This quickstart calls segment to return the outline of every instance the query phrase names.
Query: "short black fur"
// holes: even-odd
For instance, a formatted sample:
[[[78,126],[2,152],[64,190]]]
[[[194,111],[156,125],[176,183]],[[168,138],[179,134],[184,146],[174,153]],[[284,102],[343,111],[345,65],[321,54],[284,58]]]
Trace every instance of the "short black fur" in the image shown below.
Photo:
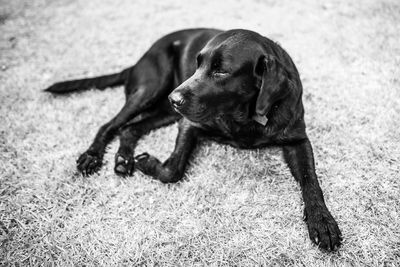
[[[258,148],[273,145],[283,146],[284,157],[294,177],[300,184],[305,205],[304,213],[311,240],[322,248],[328,250],[336,250],[341,244],[341,233],[336,222],[326,207],[321,189],[316,176],[312,148],[305,130],[304,113],[302,101],[302,86],[297,69],[288,54],[276,43],[254,32],[245,30],[188,29],[172,33],[158,40],[135,65],[119,73],[93,78],[62,82],[50,86],[46,91],[59,94],[92,88],[104,89],[113,86],[125,84],[126,103],[116,117],[101,127],[89,148],[77,159],[77,168],[84,175],[91,175],[101,167],[106,146],[116,135],[120,135],[120,146],[115,157],[115,172],[122,176],[131,175],[135,168],[148,175],[165,183],[177,182],[182,179],[189,156],[200,138],[205,137],[240,148]],[[134,149],[140,137],[152,130],[175,122],[179,120],[179,131],[174,150],[166,162],[162,163],[154,156],[145,153],[134,157]]]

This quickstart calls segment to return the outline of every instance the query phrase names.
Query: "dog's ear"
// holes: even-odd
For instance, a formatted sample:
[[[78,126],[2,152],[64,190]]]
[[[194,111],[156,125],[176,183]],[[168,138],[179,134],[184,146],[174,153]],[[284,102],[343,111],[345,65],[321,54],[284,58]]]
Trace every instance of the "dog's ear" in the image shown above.
[[[261,117],[265,117],[271,108],[274,103],[283,98],[289,93],[292,83],[289,77],[289,74],[287,70],[279,60],[275,56],[269,55],[264,55],[259,58],[255,70],[256,76],[261,77],[261,84],[259,93],[257,98],[255,112],[255,116]]]

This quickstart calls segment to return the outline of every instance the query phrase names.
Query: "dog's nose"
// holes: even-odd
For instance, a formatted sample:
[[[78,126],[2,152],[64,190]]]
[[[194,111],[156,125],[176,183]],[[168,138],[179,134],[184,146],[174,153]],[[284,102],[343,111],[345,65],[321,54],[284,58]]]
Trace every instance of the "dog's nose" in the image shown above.
[[[169,95],[169,99],[170,103],[175,107],[178,107],[182,106],[185,101],[182,94],[180,93],[173,93]]]

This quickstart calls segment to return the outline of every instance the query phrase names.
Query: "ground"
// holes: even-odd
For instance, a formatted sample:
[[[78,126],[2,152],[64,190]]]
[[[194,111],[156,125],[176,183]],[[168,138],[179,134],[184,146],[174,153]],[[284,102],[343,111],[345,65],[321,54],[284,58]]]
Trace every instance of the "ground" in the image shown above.
[[[0,0],[0,265],[66,265],[107,266],[120,265],[201,266],[205,265],[226,266],[278,265],[297,266],[400,266],[400,30],[400,1],[275,1],[270,0],[232,1],[132,1],[112,0],[100,1]],[[292,57],[300,72],[304,88],[303,98],[306,114],[307,131],[314,148],[317,172],[327,205],[338,222],[344,237],[343,245],[337,253],[324,253],[311,244],[302,215],[303,206],[300,189],[284,164],[281,149],[241,150],[211,142],[204,142],[196,150],[190,161],[185,181],[173,185],[164,185],[137,172],[130,178],[123,179],[113,174],[113,157],[119,141],[112,142],[106,156],[107,162],[101,172],[89,178],[82,178],[76,171],[75,160],[89,145],[99,127],[115,115],[122,106],[124,98],[122,87],[100,91],[93,90],[64,97],[54,97],[40,90],[57,81],[116,72],[135,63],[154,41],[166,33],[187,27],[244,28],[254,30],[280,43]],[[150,133],[140,143],[136,153],[147,151],[166,159],[172,150],[177,130],[177,124]]]

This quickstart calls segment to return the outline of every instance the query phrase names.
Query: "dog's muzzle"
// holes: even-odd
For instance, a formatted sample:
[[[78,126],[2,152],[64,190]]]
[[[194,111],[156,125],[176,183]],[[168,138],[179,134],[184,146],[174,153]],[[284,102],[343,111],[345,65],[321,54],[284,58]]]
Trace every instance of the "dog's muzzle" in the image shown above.
[[[178,92],[174,92],[176,93],[171,93],[168,97],[171,104],[174,108],[174,109],[179,110],[180,106],[181,108],[185,101],[185,100],[182,94]]]

